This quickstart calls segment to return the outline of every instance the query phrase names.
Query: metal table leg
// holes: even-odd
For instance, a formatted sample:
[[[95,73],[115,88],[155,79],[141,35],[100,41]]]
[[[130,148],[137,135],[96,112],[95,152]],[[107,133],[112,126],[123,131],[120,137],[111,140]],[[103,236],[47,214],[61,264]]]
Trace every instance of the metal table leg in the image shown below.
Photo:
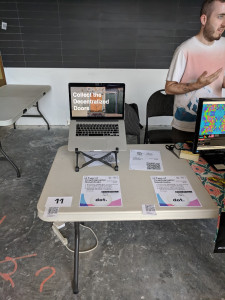
[[[38,111],[40,115],[43,119],[47,125],[48,130],[50,130],[50,126],[48,122],[41,112],[40,111],[39,106],[37,101],[36,105],[37,111]]]
[[[2,148],[1,141],[0,143],[0,151],[4,157],[0,159],[2,159],[7,160],[14,168],[15,169],[17,173],[17,177],[20,177],[21,176],[20,172],[18,168],[15,164],[4,151]]]
[[[80,224],[79,222],[75,222],[74,224],[75,234],[75,240],[74,257],[74,275],[73,286],[73,290],[74,294],[78,294],[79,293],[78,286],[78,282],[79,264],[79,246],[80,236],[80,232],[79,228]]]
[[[39,108],[39,105],[37,101],[36,104],[33,105],[33,107],[36,107],[39,114],[40,115],[36,114],[25,114],[27,111],[27,109],[26,109],[22,112],[25,113],[20,117],[29,117],[38,118],[42,118],[47,125],[48,130],[50,130],[50,126],[48,122],[41,112]],[[14,123],[14,129],[16,129],[16,123]]]

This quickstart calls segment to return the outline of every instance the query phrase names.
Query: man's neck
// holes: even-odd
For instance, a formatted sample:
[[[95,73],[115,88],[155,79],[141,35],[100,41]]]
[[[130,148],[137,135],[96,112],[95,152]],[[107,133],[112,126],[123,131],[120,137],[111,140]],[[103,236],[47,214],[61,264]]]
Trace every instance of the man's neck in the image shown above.
[[[196,36],[197,39],[202,43],[209,46],[212,45],[213,45],[214,41],[209,41],[206,39],[205,38],[201,29],[200,31]]]

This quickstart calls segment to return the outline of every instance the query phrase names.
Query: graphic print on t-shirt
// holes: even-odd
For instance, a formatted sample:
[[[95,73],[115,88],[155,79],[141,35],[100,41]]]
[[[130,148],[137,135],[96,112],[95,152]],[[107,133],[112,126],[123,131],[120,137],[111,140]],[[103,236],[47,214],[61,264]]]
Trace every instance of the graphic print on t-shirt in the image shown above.
[[[199,98],[210,97],[216,97],[216,96],[213,92],[212,88],[209,85],[198,90],[184,94],[185,95],[179,95],[179,97],[177,97],[177,105],[176,110],[174,114],[175,118],[179,121],[190,122],[195,122],[196,118],[197,110],[198,106]]]

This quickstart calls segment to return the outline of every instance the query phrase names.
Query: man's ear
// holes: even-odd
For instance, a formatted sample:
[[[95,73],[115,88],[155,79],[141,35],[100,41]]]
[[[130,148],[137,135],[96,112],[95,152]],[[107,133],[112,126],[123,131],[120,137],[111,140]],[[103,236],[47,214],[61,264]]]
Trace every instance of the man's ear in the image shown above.
[[[207,21],[207,17],[204,13],[203,15],[201,15],[200,19],[202,26],[206,26],[205,25]]]

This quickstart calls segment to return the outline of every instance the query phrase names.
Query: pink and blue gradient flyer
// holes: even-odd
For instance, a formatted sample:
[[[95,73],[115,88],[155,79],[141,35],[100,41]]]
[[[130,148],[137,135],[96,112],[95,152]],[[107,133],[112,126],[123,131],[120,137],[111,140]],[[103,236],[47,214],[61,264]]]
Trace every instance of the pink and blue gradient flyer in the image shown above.
[[[155,191],[158,202],[160,206],[166,206],[187,207],[201,207],[201,204],[197,197],[188,180],[186,176],[151,176],[152,183]]]
[[[82,186],[80,200],[80,207],[86,206],[99,207],[122,207],[122,198],[121,193],[119,176],[83,176]]]

